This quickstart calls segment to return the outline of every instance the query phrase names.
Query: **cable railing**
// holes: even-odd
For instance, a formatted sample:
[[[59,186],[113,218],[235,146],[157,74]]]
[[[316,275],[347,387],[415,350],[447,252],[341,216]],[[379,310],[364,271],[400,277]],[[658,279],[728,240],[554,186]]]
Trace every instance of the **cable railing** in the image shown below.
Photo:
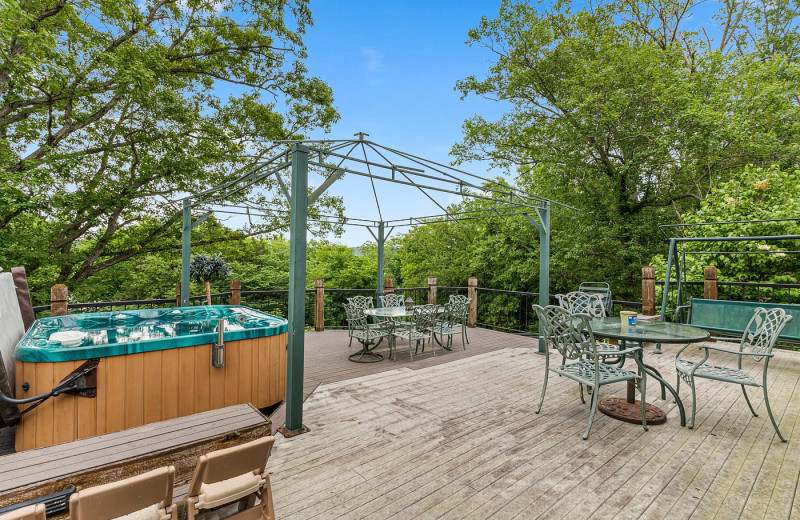
[[[538,332],[537,318],[532,306],[539,301],[539,293],[477,287],[476,324],[481,327],[518,334],[532,335]],[[783,303],[800,303],[800,284],[732,282],[717,282],[718,299]],[[349,298],[360,295],[375,298],[375,288],[351,289],[323,288],[324,319],[321,328],[346,328],[346,317],[342,304]],[[240,304],[284,318],[288,316],[288,289],[240,291]],[[172,307],[175,303],[174,297],[161,299],[72,303],[67,304],[68,313],[93,312]],[[431,287],[394,287],[394,292],[412,299],[415,305],[428,304]],[[436,286],[436,299],[438,304],[443,305],[454,295],[469,295],[468,287],[448,286]],[[306,327],[315,327],[316,313],[316,291],[308,288],[305,292]],[[682,283],[683,301],[688,302],[690,297],[703,297],[704,282],[693,281]],[[612,315],[617,316],[621,310],[642,311],[642,302],[626,300],[613,300]],[[230,304],[232,292],[212,293],[212,305]],[[677,297],[677,284],[670,284],[670,293],[667,308],[674,308]],[[50,306],[38,306],[33,309],[37,318],[48,317],[50,313]],[[656,281],[656,304],[660,307],[664,282]],[[190,304],[197,305],[205,304],[206,298],[203,294],[190,297]],[[556,298],[551,294],[550,303],[557,304]]]

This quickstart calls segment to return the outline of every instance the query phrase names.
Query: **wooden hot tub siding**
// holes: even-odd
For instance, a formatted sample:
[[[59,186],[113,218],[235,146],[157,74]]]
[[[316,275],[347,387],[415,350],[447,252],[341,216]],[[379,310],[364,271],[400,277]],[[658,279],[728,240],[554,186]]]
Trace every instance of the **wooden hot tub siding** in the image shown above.
[[[225,368],[216,368],[211,365],[211,344],[102,358],[98,367],[97,398],[91,398],[63,395],[51,398],[22,418],[16,428],[15,447],[17,452],[51,445],[238,404],[251,403],[260,409],[284,400],[286,388],[287,333],[278,335],[225,342]],[[30,396],[49,391],[65,376],[85,361],[50,362],[16,362],[16,396]],[[30,385],[28,392],[22,392],[21,385],[27,381]]]

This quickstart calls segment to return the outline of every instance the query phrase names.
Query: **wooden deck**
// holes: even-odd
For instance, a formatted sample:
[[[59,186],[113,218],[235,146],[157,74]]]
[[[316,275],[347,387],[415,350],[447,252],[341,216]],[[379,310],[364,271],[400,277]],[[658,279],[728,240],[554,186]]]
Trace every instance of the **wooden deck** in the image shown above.
[[[677,405],[661,400],[656,385],[651,383],[647,400],[668,411],[668,422],[645,431],[639,426],[620,422],[598,413],[588,441],[581,440],[589,409],[579,401],[577,384],[552,376],[541,415],[532,413],[540,394],[545,359],[535,351],[535,340],[473,328],[467,349],[406,363],[407,356],[367,366],[347,362],[347,339],[343,332],[307,333],[306,390],[311,393],[304,407],[304,422],[312,431],[287,440],[279,435],[269,464],[277,514],[279,518],[695,518],[800,518],[800,424],[800,353],[778,352],[770,370],[772,407],[789,442],[783,444],[775,435],[758,392],[750,396],[761,417],[752,417],[738,387],[704,380],[698,383],[697,425],[693,431],[679,426]],[[672,382],[674,350],[667,347],[662,357],[646,352],[645,361],[655,366]],[[603,387],[603,395],[625,395],[625,384]],[[680,393],[689,406],[691,398],[685,384]]]

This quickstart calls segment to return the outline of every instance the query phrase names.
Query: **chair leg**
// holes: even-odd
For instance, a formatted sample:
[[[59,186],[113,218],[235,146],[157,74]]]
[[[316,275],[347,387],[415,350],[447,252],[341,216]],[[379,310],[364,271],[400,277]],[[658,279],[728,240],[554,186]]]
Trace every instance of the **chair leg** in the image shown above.
[[[599,392],[596,387],[592,393],[592,398],[590,414],[588,424],[585,432],[583,436],[583,440],[587,440],[593,421],[596,410]]]
[[[693,429],[695,421],[696,409],[696,397],[695,384],[694,377],[691,377],[689,382],[692,394],[692,413],[691,420],[688,426],[689,429]]]
[[[538,408],[535,411],[536,414],[539,414],[541,410],[546,391],[548,380],[549,373],[549,369],[546,365],[544,379],[542,391]]]
[[[748,395],[746,391],[746,386],[744,385],[740,385],[742,389],[745,399],[751,412],[754,417],[758,417],[757,413],[752,405]]]
[[[773,415],[769,402],[766,384],[763,387],[764,398],[765,404],[767,408],[768,414],[775,430],[778,436],[782,442],[787,442],[787,438],[786,440],[781,433]]]
[[[583,385],[579,383],[579,386],[580,396],[582,404],[586,404],[585,397],[584,399]],[[589,391],[587,386],[587,392]]]
[[[464,332],[464,336],[466,339],[466,343],[468,344],[470,343],[468,338],[467,331],[466,323],[465,322],[462,326]]]

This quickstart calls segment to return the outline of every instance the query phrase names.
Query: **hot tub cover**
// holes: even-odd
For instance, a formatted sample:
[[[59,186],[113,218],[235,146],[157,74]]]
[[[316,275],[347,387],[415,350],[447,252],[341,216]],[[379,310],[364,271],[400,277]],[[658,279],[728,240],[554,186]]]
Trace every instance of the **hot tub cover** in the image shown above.
[[[31,362],[55,362],[107,357],[215,343],[217,339],[217,326],[219,318],[225,320],[224,340],[229,341],[279,335],[289,330],[287,320],[243,306],[197,306],[173,308],[133,310],[78,314],[38,319],[17,345],[14,356],[17,360]]]

